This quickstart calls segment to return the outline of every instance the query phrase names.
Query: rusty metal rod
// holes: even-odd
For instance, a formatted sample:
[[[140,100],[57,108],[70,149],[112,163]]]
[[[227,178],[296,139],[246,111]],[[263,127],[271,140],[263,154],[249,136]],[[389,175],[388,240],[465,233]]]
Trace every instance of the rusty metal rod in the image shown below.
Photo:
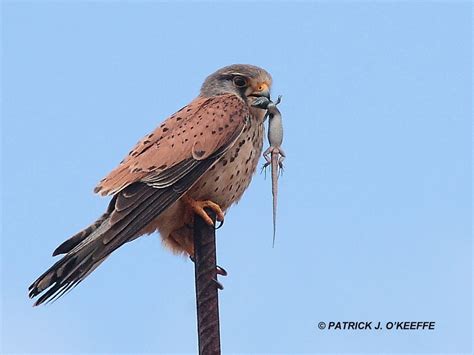
[[[200,217],[196,215],[194,221],[194,250],[196,299],[197,309],[198,345],[200,355],[221,354],[219,320],[218,297],[216,259],[215,228],[205,223]],[[216,217],[213,211],[206,209],[206,211],[213,221],[216,222]]]

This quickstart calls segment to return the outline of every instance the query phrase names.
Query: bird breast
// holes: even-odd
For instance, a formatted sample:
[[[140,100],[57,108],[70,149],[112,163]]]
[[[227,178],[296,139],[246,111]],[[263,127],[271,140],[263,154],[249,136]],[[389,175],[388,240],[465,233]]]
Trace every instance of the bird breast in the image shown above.
[[[242,197],[243,193],[250,183],[257,166],[262,151],[263,141],[263,133],[264,129],[262,120],[252,118],[249,124],[234,144],[216,164],[207,172],[203,175],[189,192],[188,195],[195,200],[211,200],[219,205],[224,211]]]

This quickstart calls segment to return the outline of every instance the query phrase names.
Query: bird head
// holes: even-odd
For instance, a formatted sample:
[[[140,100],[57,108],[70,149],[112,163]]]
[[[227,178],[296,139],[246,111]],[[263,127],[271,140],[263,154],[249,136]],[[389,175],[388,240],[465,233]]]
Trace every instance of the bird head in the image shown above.
[[[228,93],[232,93],[237,95],[246,101],[250,98],[263,97],[270,98],[270,92],[272,81],[271,75],[263,69],[252,65],[238,64],[234,64],[220,69],[208,76],[202,86],[200,96],[207,97]]]

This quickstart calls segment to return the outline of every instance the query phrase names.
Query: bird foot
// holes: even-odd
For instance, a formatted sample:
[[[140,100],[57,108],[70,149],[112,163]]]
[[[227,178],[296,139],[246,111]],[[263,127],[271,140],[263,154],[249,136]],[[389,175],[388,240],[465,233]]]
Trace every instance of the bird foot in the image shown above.
[[[224,222],[224,213],[219,205],[209,200],[198,201],[186,196],[184,200],[186,204],[190,206],[192,211],[199,216],[209,225],[214,226],[214,222],[213,221],[206,212],[204,208],[209,208],[216,213],[216,220],[220,222]],[[223,224],[221,224],[218,228]]]

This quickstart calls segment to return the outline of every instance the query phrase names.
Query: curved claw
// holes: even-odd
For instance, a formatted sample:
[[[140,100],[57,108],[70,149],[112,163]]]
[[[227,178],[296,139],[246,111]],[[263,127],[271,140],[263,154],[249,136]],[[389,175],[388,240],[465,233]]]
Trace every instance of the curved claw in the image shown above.
[[[187,204],[191,211],[195,214],[199,216],[210,226],[214,226],[214,222],[205,210],[205,208],[211,209],[216,215],[216,220],[221,222],[224,218],[224,213],[219,205],[212,201],[208,200],[200,200],[202,201],[195,200],[190,197],[186,195],[182,198],[185,204]]]
[[[223,290],[224,288],[224,287],[217,279],[213,278],[212,281],[215,281],[213,282],[217,285],[216,286],[219,290]]]
[[[227,276],[228,274],[228,272],[222,267],[218,265],[216,265],[216,274],[223,276]],[[189,255],[189,259],[194,263],[195,263],[195,257],[193,255]]]
[[[223,226],[224,222],[224,219],[216,221],[220,223],[219,224],[218,226],[215,226],[215,230],[219,229]]]
[[[228,275],[227,271],[223,268],[221,266],[217,265],[216,268],[217,275],[218,274],[222,276],[226,276]]]

